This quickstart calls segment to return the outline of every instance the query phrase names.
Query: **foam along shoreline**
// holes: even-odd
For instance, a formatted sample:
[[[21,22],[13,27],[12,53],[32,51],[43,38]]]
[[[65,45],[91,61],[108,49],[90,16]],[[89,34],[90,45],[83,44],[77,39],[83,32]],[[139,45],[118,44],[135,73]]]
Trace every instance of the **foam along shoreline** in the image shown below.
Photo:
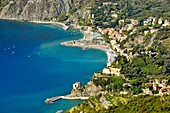
[[[95,41],[92,39],[97,38],[93,35],[91,35],[95,33],[87,31],[83,31],[81,32],[85,35],[84,36],[82,39],[69,41],[60,43],[60,44],[64,46],[79,47],[83,49],[83,50],[90,49],[98,49],[104,51],[107,55],[108,59],[107,64],[107,66],[110,66],[113,61],[115,60],[116,56],[115,52],[111,49],[109,44],[105,43],[104,41],[98,40]]]
[[[107,55],[108,59],[107,62],[107,66],[110,66],[113,61],[115,60],[116,56],[115,52],[109,48],[107,47],[105,47],[101,45],[88,45],[88,48],[94,49],[98,49],[104,51]]]
[[[0,19],[7,20],[19,21],[24,22],[29,22],[39,24],[48,24],[57,25],[61,26],[64,30],[68,30],[69,28],[70,27],[64,24],[65,23],[51,21],[31,21],[23,20],[19,20],[15,18],[4,18],[0,17]]]

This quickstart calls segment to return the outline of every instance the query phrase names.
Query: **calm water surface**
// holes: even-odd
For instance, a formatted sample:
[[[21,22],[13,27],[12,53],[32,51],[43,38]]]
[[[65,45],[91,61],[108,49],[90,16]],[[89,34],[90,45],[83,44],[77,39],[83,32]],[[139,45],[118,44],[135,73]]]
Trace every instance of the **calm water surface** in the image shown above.
[[[93,73],[100,70],[106,66],[107,58],[106,54],[102,51],[96,50],[90,50],[84,51],[79,48],[65,47],[60,45],[60,41],[61,42],[69,40],[82,38],[83,36],[80,32],[72,30],[64,31],[59,27],[52,25],[43,25],[30,23],[18,22],[12,21],[0,20],[0,113],[54,113],[58,110],[65,110],[70,108],[82,102],[83,101],[67,100],[61,100],[54,103],[55,104],[48,105],[44,103],[45,98],[60,95],[64,95],[70,93],[73,83],[79,81],[85,84],[89,81]]]

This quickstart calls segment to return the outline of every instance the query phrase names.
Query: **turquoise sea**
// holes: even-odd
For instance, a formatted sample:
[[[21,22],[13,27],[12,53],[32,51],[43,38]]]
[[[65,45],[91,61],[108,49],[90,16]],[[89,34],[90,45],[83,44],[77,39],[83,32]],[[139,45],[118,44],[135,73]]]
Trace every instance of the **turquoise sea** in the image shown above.
[[[107,56],[104,52],[99,50],[91,49],[85,51],[79,48],[61,46],[60,43],[61,42],[69,40],[82,38],[83,34],[78,31],[72,30],[65,31],[61,28],[54,25],[46,25],[12,21],[0,20],[0,113],[54,113],[58,110],[65,110],[70,108],[82,102],[83,101],[69,100],[61,100],[49,105],[45,104],[44,101],[47,97],[50,97],[60,95],[64,95],[69,94],[72,88],[72,84],[79,81],[85,84],[90,80],[91,76],[94,72],[99,71],[106,66],[107,60]]]

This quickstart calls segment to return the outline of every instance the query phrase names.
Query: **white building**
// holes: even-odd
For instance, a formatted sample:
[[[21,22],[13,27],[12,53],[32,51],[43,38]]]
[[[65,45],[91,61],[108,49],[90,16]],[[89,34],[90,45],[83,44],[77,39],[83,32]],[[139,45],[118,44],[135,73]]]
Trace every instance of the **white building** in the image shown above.
[[[107,67],[103,69],[103,73],[106,74],[114,74],[119,76],[120,74],[120,69],[117,68]]]
[[[79,82],[77,82],[73,84],[73,89],[77,89],[81,87],[81,83]]]
[[[169,20],[165,20],[163,26],[170,26],[170,24]]]
[[[158,23],[158,24],[162,24],[163,22],[161,18],[159,18]]]

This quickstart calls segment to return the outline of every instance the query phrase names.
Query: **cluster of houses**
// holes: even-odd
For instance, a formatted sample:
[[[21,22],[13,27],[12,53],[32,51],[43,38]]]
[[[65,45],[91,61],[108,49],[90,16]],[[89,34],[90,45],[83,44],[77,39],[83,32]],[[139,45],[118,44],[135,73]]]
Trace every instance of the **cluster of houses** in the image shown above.
[[[127,24],[123,26],[123,27],[118,30],[120,31],[118,31],[113,28],[108,28],[104,29],[98,28],[99,32],[103,35],[104,34],[108,34],[110,39],[113,40],[117,40],[121,42],[122,41],[127,38],[127,35],[124,34],[124,31],[130,31],[131,29],[131,33],[129,34],[133,34],[137,29],[136,27],[139,25],[139,21],[138,20],[130,19],[130,24]],[[154,17],[150,17],[145,21],[143,21],[143,25],[147,25],[147,26],[159,24],[163,26],[170,26],[170,24],[169,20],[163,20],[160,18]],[[119,20],[119,25],[124,24],[125,22],[125,20]],[[158,30],[151,28],[151,33],[155,32]],[[147,31],[146,31],[145,34],[149,32]]]
[[[139,21],[134,19],[130,19],[130,24],[123,25],[123,27],[118,30],[120,31],[118,31],[113,28],[108,28],[104,29],[98,28],[98,30],[102,35],[104,34],[108,34],[109,38],[112,40],[117,40],[121,42],[122,41],[127,38],[127,35],[124,34],[124,31],[129,31],[131,30],[130,34],[132,34],[136,31],[138,26],[139,26],[140,22]],[[149,26],[158,24],[167,27],[165,26],[170,26],[170,24],[169,20],[162,20],[161,18],[153,17],[149,17],[147,20],[143,21],[143,25]],[[118,21],[119,25],[121,25],[125,23],[125,20],[123,19]],[[151,26],[150,30],[152,34],[153,33],[157,31],[157,29],[153,29]],[[149,32],[148,30],[143,33],[147,34]]]
[[[170,94],[170,85],[168,84],[168,80],[161,80],[155,79],[157,80],[150,80],[147,84],[146,82],[145,86],[150,86],[153,90],[158,92],[159,93],[155,95],[159,95]],[[153,95],[151,90],[148,88],[144,89],[143,88],[143,92],[146,94]]]
[[[125,30],[129,31],[130,30],[134,30],[136,26],[137,27],[140,23],[139,21],[134,19],[130,19],[130,21],[129,19],[130,23],[125,25],[125,26],[120,29],[120,32],[123,32]],[[121,25],[125,23],[125,20],[123,19],[121,21],[120,19],[118,23],[120,24],[118,25]]]
[[[130,23],[125,25],[118,31],[116,29],[112,28],[108,28],[104,29],[98,28],[98,30],[102,35],[107,34],[108,34],[108,36],[110,39],[110,43],[112,47],[112,49],[117,51],[118,52],[122,55],[124,54],[122,50],[120,48],[120,44],[116,43],[119,42],[120,42],[124,40],[128,37],[125,33],[124,35],[124,31],[128,31],[131,30],[131,33],[129,34],[133,34],[136,30],[136,28],[139,24],[139,21],[138,20],[130,19]],[[126,23],[125,22],[125,20],[121,19],[123,20],[119,20],[119,25]],[[128,58],[128,55],[127,56]]]
[[[148,26],[150,30],[145,30],[144,32],[145,36],[149,31],[151,34],[158,31],[158,29],[154,29],[154,28],[150,26],[159,25],[161,26],[159,27],[166,27],[170,26],[170,24],[169,20],[164,20],[161,18],[153,17],[149,17],[149,18],[144,21],[143,20],[143,25]]]
[[[99,29],[99,32],[103,35],[104,34],[108,34],[109,38],[114,40],[118,40],[121,41],[127,38],[127,35],[124,35],[124,34],[117,31],[113,28],[109,28],[102,30],[103,29]]]
[[[142,89],[144,94],[146,94],[153,95],[153,90],[154,91],[158,93],[154,94],[155,95],[165,95],[165,94],[169,95],[170,93],[170,85],[168,84],[168,80],[162,80],[154,79],[156,80],[151,80],[147,83],[145,83],[145,85],[147,88],[146,89]],[[105,68],[104,68],[102,72],[103,74],[114,75],[121,76],[120,70],[119,68],[107,67]],[[128,83],[124,83],[123,85],[124,87],[127,86],[131,87],[132,86]],[[123,94],[127,94],[129,92],[125,91],[123,91],[119,93]],[[149,88],[148,87],[151,87],[151,89]]]
[[[164,26],[170,26],[170,24],[169,20],[162,20],[162,18],[152,17],[147,18],[144,22],[143,20],[143,25],[145,25],[149,26],[158,24]]]
[[[130,24],[127,24],[123,26],[123,27],[118,30],[120,31],[115,30],[117,29],[112,28],[108,28],[104,29],[98,28],[98,31],[103,35],[104,34],[108,34],[109,38],[112,40],[117,40],[121,42],[122,41],[127,38],[127,35],[124,34],[124,31],[127,31],[132,30],[131,34],[132,34],[136,31],[136,27],[139,25],[139,21],[138,20],[130,19]],[[125,23],[125,20],[123,19],[121,20],[119,20],[118,24],[119,22],[119,26],[120,25]]]

